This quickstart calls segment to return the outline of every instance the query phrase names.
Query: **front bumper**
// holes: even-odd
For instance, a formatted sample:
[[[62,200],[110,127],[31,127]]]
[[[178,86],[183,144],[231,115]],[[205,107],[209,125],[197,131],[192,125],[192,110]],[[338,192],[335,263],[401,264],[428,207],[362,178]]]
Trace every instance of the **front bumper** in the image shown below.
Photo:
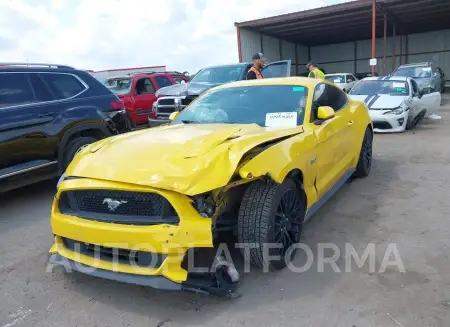
[[[400,115],[390,114],[383,114],[381,110],[370,110],[370,116],[372,120],[374,128],[374,132],[379,133],[384,133],[405,132],[408,119],[408,112],[404,112]]]
[[[64,179],[59,186],[51,211],[51,223],[52,231],[55,236],[53,245],[49,251],[49,263],[60,266],[96,277],[151,287],[164,290],[185,290],[220,295],[234,296],[236,282],[229,283],[227,276],[230,270],[227,265],[212,272],[210,264],[215,261],[216,252],[213,246],[211,219],[200,216],[191,204],[190,198],[175,192],[122,183],[84,178]],[[140,225],[115,223],[83,218],[70,214],[63,214],[58,206],[64,191],[108,190],[156,193],[163,197],[171,204],[179,218],[179,223],[163,223]],[[191,271],[191,259],[196,262],[191,255],[197,251],[200,259],[207,259],[204,272]],[[140,264],[139,255],[156,257],[162,259]],[[108,250],[115,250],[115,257],[104,253]],[[100,249],[96,255],[86,247]],[[138,263],[130,258],[138,256]],[[81,217],[86,213],[80,212]],[[122,215],[117,215],[120,220]],[[72,246],[77,243],[78,247]]]
[[[71,270],[86,274],[95,277],[126,283],[150,287],[163,290],[182,290],[182,283],[176,283],[162,276],[149,276],[127,273],[118,272],[101,269],[93,269],[93,267],[71,260],[57,253],[49,254],[48,262],[51,264],[64,267],[67,270],[71,271]]]

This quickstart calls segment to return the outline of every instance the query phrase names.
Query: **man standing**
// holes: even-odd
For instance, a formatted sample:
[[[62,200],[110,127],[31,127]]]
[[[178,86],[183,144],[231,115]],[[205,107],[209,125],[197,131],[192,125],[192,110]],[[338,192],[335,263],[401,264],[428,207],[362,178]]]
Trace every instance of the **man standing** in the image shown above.
[[[263,79],[264,77],[261,72],[266,60],[263,55],[263,53],[255,53],[252,58],[253,60],[253,65],[249,70],[246,78],[247,80],[258,79]]]
[[[318,69],[316,64],[312,62],[310,62],[306,65],[307,71],[308,69],[310,73],[309,73],[308,77],[313,78],[318,78],[324,80],[325,80],[325,75],[322,71]]]

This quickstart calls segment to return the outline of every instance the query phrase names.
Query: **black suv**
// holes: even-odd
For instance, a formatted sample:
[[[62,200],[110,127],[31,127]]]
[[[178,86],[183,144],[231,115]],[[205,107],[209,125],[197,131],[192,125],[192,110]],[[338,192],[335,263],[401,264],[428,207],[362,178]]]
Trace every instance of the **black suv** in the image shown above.
[[[16,188],[61,175],[80,148],[97,140],[128,131],[132,128],[121,101],[118,97],[87,72],[66,66],[40,64],[0,63],[0,192]]]

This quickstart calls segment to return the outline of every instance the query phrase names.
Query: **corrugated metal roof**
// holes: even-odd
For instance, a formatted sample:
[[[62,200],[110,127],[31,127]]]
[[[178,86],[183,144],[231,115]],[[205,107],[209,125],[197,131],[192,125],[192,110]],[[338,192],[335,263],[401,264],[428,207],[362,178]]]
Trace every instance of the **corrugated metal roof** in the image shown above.
[[[238,23],[236,26],[252,30],[304,45],[316,45],[345,42],[371,38],[372,10],[372,0],[356,0],[303,11]],[[450,28],[450,14],[449,1],[437,0],[377,0],[377,36],[381,37],[384,33],[384,11],[388,16],[388,34],[391,35],[393,23],[395,21],[398,34],[408,34]]]

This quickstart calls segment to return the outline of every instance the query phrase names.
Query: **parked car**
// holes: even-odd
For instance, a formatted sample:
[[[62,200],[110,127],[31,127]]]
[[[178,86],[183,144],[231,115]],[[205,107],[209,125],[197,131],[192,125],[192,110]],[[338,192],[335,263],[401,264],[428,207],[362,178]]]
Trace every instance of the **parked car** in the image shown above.
[[[48,260],[53,264],[63,266],[98,277],[164,289],[228,294],[234,291],[239,275],[231,262],[217,255],[217,247],[224,234],[235,231],[244,257],[255,266],[282,269],[291,257],[291,246],[300,242],[303,224],[352,176],[365,177],[370,173],[372,160],[372,125],[366,106],[360,101],[353,101],[332,83],[318,79],[291,77],[237,82],[222,85],[205,92],[181,112],[173,112],[170,126],[161,126],[98,142],[81,150],[60,180],[51,215],[52,232],[55,236]],[[191,267],[206,268],[206,272],[192,271]],[[264,253],[272,245],[269,256]]]
[[[375,71],[373,75],[371,72],[366,72],[364,73],[356,73],[355,76],[357,80],[361,80],[367,77],[376,77],[380,75],[376,72]]]
[[[440,67],[437,67],[434,63],[430,62],[424,62],[420,63],[415,63],[402,65],[397,68],[390,76],[401,76],[410,77],[416,80],[418,84],[419,88],[431,88],[441,93],[445,91],[445,75]]]
[[[413,79],[409,77],[395,76],[387,77],[370,77],[358,82],[349,93],[350,97],[356,100],[361,100],[365,102],[369,110],[370,116],[373,122],[375,132],[403,132],[414,127],[425,117],[437,113],[439,107],[441,102],[441,97],[440,93],[431,88],[427,88],[419,89],[417,82]]]
[[[5,191],[46,179],[61,175],[79,149],[98,140],[129,131],[131,126],[126,114],[121,100],[87,72],[60,65],[59,66],[27,63],[23,64],[1,63],[0,71],[0,191]]]
[[[148,72],[115,77],[110,78],[105,81],[105,85],[113,92],[118,95],[120,99],[124,102],[125,107],[133,123],[138,126],[147,124],[152,107],[157,98],[155,94],[159,89],[176,84],[185,83],[189,81],[189,78],[184,74],[176,72],[170,72],[160,73]]]
[[[153,113],[148,120],[149,127],[153,127],[169,123],[169,117],[172,112],[181,110],[189,104],[202,93],[213,87],[223,84],[240,80],[245,80],[248,71],[254,63],[239,63],[241,64],[215,66],[202,69],[193,77],[189,83],[182,85],[176,85],[163,88],[159,90],[156,94],[158,98],[152,109]],[[262,72],[265,78],[280,77],[286,77],[290,76],[291,64],[290,60],[271,62],[263,68]]]
[[[347,92],[354,86],[357,81],[356,77],[353,75],[349,73],[336,73],[332,74],[328,74],[324,77],[329,81],[335,84],[341,89],[345,92]]]

